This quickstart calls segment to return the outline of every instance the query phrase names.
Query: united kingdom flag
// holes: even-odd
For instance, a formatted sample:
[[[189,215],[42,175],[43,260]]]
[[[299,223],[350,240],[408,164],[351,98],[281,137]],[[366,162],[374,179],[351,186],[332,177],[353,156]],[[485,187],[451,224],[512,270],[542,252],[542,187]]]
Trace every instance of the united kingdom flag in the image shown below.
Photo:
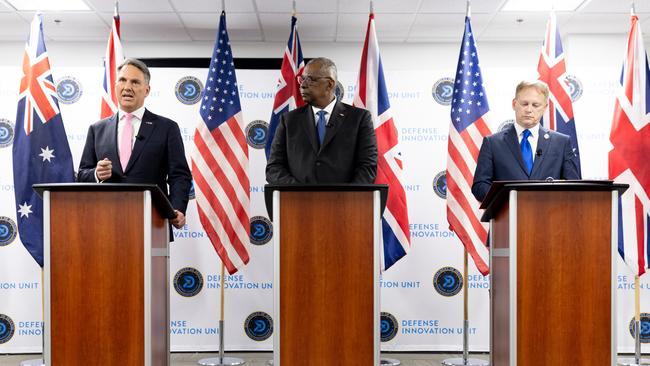
[[[41,14],[36,14],[31,24],[31,28],[25,51],[22,68],[24,74],[20,83],[16,122],[16,131],[12,149],[14,182],[18,226],[20,238],[26,248],[39,265],[43,267],[43,218],[42,201],[32,189],[32,185],[38,183],[51,183],[74,182],[74,175],[72,158],[60,112],[55,88],[44,41]]]
[[[634,13],[631,18],[631,26],[620,81],[621,86],[618,90],[610,138],[613,148],[609,153],[609,178],[630,185],[629,189],[619,197],[618,228],[618,249],[621,256],[636,275],[642,276],[649,267],[650,231],[650,170],[646,159],[650,156],[650,85],[648,60],[643,41],[641,28],[637,17]]]
[[[269,157],[272,143],[280,118],[283,114],[296,108],[305,105],[299,90],[299,85],[297,81],[297,76],[301,75],[305,66],[302,53],[297,27],[297,17],[291,16],[291,30],[288,42],[284,54],[277,86],[277,91],[274,101],[273,110],[270,121],[268,135],[265,148],[266,157]]]
[[[549,87],[549,94],[548,107],[542,119],[541,123],[548,128],[570,136],[572,146],[577,158],[577,164],[578,172],[580,172],[580,158],[570,90],[566,80],[566,70],[565,59],[561,41],[560,33],[558,28],[555,14],[551,13],[547,26],[545,37],[542,47],[538,64],[539,80],[544,81]]]
[[[378,147],[378,158],[376,184],[389,184],[389,191],[386,206],[382,220],[382,232],[384,247],[381,260],[382,270],[386,270],[406,254],[410,246],[410,236],[407,204],[405,191],[401,182],[402,162],[399,151],[397,130],[393,121],[374,24],[374,14],[370,13],[368,27],[363,49],[359,76],[353,106],[367,109],[372,115]]]

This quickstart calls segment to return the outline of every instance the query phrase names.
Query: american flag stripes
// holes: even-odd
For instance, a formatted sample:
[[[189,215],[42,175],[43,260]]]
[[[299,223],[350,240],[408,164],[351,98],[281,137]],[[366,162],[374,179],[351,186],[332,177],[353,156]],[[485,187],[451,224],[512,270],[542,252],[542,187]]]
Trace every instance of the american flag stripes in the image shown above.
[[[547,26],[545,37],[541,50],[538,66],[539,80],[543,81],[548,85],[550,93],[549,94],[548,107],[541,121],[542,125],[548,128],[570,136],[572,147],[577,157],[578,171],[580,173],[580,163],[578,143],[569,86],[565,80],[566,74],[566,70],[565,59],[561,41],[560,33],[557,25],[555,14],[551,13]]]
[[[397,130],[391,114],[390,106],[375,29],[374,14],[370,13],[368,27],[363,49],[356,94],[353,102],[354,106],[367,109],[371,113],[376,134],[378,150],[378,158],[376,184],[389,184],[389,191],[386,206],[382,220],[382,232],[384,247],[381,260],[382,270],[386,270],[406,254],[410,246],[410,238],[409,223],[406,196],[401,179],[403,167],[398,144]]]
[[[476,46],[472,32],[469,15],[465,20],[465,28],[461,46],[454,86],[451,108],[451,123],[449,129],[447,169],[446,173],[447,185],[447,219],[451,230],[456,233],[467,251],[471,255],[478,270],[485,276],[489,273],[488,249],[486,245],[488,229],[486,224],[480,221],[479,203],[470,192],[479,152],[484,137],[492,133],[486,121],[489,108],[483,84]]]
[[[219,256],[230,274],[234,273],[249,261],[248,247],[250,228],[249,218],[250,190],[248,171],[249,159],[233,58],[226,28],[226,12],[222,12],[203,97],[200,109],[201,120],[198,124],[194,137],[195,148],[192,154],[192,171],[195,181],[197,206],[200,221]]]
[[[650,170],[646,159],[650,156],[650,87],[648,60],[643,41],[641,28],[637,16],[633,14],[631,18],[631,25],[620,81],[621,86],[617,94],[610,138],[613,148],[609,153],[609,178],[630,185],[629,189],[619,197],[619,218],[618,249],[621,256],[635,274],[643,275],[649,267],[650,227]]]
[[[109,36],[104,63],[103,90],[101,105],[101,119],[107,118],[117,113],[118,108],[117,97],[115,90],[115,85],[117,72],[117,68],[124,60],[123,52],[120,37],[120,19],[116,3],[113,19],[111,32]]]
[[[291,30],[288,42],[284,54],[279,77],[277,85],[277,89],[274,101],[272,114],[269,123],[269,127],[265,149],[266,157],[269,158],[271,146],[281,115],[303,105],[304,103],[299,88],[299,84],[296,77],[302,74],[305,65],[304,63],[297,27],[297,17],[291,16]]]
[[[74,182],[73,163],[67,137],[61,117],[57,97],[44,40],[41,15],[37,13],[32,21],[29,38],[26,45],[22,68],[23,74],[20,84],[16,123],[16,130],[12,149],[15,198],[19,233],[23,244],[38,264],[43,267],[43,207],[42,200],[32,189],[32,184]]]

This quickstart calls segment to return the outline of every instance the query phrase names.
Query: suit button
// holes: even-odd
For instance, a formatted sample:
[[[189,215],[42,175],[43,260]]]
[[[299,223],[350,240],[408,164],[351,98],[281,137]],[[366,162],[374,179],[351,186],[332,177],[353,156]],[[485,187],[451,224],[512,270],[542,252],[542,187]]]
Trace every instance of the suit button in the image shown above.
[[[316,166],[321,166],[321,162],[316,162]]]

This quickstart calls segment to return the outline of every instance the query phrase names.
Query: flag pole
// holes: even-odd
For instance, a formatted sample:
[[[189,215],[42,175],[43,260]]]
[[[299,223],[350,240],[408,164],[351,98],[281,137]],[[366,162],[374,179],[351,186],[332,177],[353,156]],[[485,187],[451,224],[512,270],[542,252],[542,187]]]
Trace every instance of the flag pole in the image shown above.
[[[640,357],[641,359],[640,326],[640,284],[638,272],[635,276],[634,289],[635,287],[635,361],[637,365],[641,364]]]
[[[42,311],[42,320],[43,325],[42,338],[42,349],[43,351],[42,358],[36,359],[26,360],[21,362],[19,366],[44,366],[45,346],[45,317],[44,310],[45,304],[44,306],[45,299],[44,288],[43,283],[44,285],[44,270],[45,269],[41,268],[41,291],[42,295],[41,299]]]
[[[292,16],[295,16],[296,14],[296,0],[293,0],[292,3]]]

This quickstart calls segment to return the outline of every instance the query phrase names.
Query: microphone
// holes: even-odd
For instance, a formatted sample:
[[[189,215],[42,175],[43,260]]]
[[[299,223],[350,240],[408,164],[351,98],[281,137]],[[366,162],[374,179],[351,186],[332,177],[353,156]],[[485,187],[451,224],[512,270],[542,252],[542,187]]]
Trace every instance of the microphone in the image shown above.
[[[536,156],[538,157],[542,156],[543,152],[541,148],[538,148],[536,152]]]
[[[144,140],[144,137],[139,135],[136,135],[135,138],[137,140]]]

